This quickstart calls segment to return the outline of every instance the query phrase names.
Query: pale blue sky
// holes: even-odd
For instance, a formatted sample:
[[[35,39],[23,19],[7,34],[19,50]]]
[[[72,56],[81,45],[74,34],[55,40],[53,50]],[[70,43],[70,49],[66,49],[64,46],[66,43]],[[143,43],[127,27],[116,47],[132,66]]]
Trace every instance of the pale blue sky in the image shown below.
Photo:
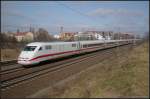
[[[60,29],[60,25],[64,27],[64,31],[75,31],[96,30],[107,30],[127,32],[134,32],[139,34],[143,34],[145,32],[149,31],[149,1],[1,1],[1,27],[2,31],[16,31],[16,27],[17,28],[24,30],[30,25],[36,27],[42,27],[46,29],[52,34],[59,33]]]

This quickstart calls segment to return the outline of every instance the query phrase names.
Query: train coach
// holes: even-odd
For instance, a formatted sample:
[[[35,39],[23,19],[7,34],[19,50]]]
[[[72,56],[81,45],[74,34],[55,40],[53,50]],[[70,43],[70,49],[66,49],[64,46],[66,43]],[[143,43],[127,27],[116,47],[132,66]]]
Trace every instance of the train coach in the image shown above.
[[[79,54],[81,53],[93,51],[101,49],[108,47],[118,46],[120,43],[120,45],[125,44],[131,43],[134,41],[132,40],[97,40],[93,41],[84,41],[66,42],[50,42],[52,43],[46,42],[36,42],[27,44],[23,50],[22,51],[18,58],[18,64],[25,65],[30,65],[37,64],[43,61],[53,59],[70,55]]]

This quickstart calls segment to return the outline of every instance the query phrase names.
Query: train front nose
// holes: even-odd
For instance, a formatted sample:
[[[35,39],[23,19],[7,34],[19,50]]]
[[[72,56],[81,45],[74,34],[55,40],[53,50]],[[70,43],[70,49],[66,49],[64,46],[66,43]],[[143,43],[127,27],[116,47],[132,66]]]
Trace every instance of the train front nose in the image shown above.
[[[26,52],[21,52],[21,53],[18,58],[18,64],[24,65],[28,65],[31,64],[30,58],[31,59],[32,58],[33,54],[29,52],[30,53]]]
[[[19,57],[18,60],[18,64],[25,65],[31,64],[31,63],[28,58]]]

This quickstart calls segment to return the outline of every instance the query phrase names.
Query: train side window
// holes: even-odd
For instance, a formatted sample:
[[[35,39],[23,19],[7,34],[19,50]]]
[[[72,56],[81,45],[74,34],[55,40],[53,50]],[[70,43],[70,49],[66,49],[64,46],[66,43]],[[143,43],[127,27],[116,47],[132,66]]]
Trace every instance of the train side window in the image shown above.
[[[51,46],[45,46],[46,51],[47,50],[51,49]]]
[[[40,47],[39,50],[40,52],[42,49],[42,47]]]
[[[88,47],[92,47],[92,44],[88,44]]]
[[[87,45],[83,45],[83,48],[89,47]]]
[[[72,44],[72,47],[76,47],[76,44]]]

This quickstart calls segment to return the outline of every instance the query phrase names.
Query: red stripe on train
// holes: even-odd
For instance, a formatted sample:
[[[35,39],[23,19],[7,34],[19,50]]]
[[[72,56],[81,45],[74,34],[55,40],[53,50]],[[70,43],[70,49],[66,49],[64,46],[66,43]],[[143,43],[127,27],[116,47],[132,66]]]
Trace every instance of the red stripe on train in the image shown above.
[[[77,52],[82,50],[91,49],[98,48],[100,46],[96,47],[91,47],[93,48],[89,47],[91,48],[86,48],[78,50],[72,51],[60,52],[59,53],[47,54],[36,57],[28,61],[32,61],[36,59],[50,56],[58,55],[68,53]]]

